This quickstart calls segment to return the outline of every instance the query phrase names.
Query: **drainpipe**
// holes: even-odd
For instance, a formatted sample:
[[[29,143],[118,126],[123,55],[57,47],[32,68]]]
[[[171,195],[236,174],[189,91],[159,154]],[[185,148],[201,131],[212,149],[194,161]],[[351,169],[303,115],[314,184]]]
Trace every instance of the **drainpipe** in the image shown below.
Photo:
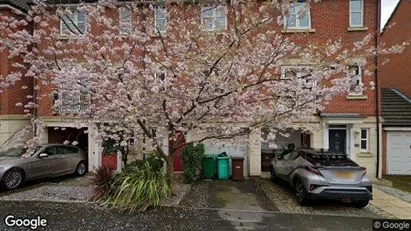
[[[381,178],[379,173],[380,171],[380,139],[381,135],[380,122],[380,99],[379,101],[380,93],[380,89],[378,71],[379,67],[378,62],[378,54],[376,54],[375,59],[375,67],[376,67],[374,72],[375,76],[376,92],[376,113],[377,119],[376,117],[377,133],[377,149],[376,156],[377,160],[376,165],[376,178],[379,179]],[[377,12],[376,29],[377,29],[375,37],[375,48],[379,47],[380,27],[380,23],[381,5],[381,1],[377,1]]]

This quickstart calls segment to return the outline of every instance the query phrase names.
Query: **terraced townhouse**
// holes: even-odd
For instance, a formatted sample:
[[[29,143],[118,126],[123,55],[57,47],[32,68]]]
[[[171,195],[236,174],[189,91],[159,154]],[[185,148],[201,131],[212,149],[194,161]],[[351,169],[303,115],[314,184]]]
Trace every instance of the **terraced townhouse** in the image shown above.
[[[362,88],[363,84],[368,86],[371,81],[378,83],[376,71],[369,76],[364,77],[364,69],[376,64],[377,59],[370,59],[364,67],[356,63],[352,63],[352,71],[353,85],[346,94],[334,98],[324,111],[319,111],[314,122],[321,125],[321,129],[308,134],[302,134],[298,131],[294,131],[289,138],[278,138],[277,143],[282,146],[292,142],[298,147],[321,148],[339,152],[345,152],[355,161],[368,169],[368,175],[372,177],[380,177],[382,173],[382,139],[382,129],[379,123],[379,89]],[[347,46],[355,41],[361,40],[368,34],[375,34],[372,39],[372,44],[376,44],[378,38],[379,18],[381,8],[379,0],[331,0],[324,1],[320,4],[312,4],[304,17],[297,17],[294,23],[285,29],[277,25],[277,31],[303,45],[310,43],[324,43],[329,39],[342,38],[343,43]],[[101,164],[101,153],[97,152],[99,145],[90,134],[95,125],[91,124],[85,125],[83,129],[89,129],[89,134],[84,134],[81,129],[75,128],[74,122],[60,116],[59,112],[53,111],[53,100],[64,95],[59,95],[56,89],[47,88],[39,90],[51,96],[39,99],[39,106],[32,114],[37,117],[41,117],[45,122],[46,126],[41,135],[42,142],[62,142],[70,137],[78,136],[79,146],[87,150],[89,154],[89,165],[91,169]],[[245,157],[244,176],[249,177],[259,177],[266,170],[271,154],[277,151],[269,148],[266,143],[256,144],[245,142],[243,147],[235,148],[225,144],[218,147],[206,141],[206,153],[215,153],[226,151],[229,155]],[[33,87],[34,83],[19,83],[0,95],[1,99],[0,134],[0,142],[4,143],[11,135],[16,133],[20,127],[31,118],[24,117],[24,112],[15,109],[15,103],[24,99],[33,89],[27,89],[24,93],[20,86],[25,84]],[[16,9],[25,12],[30,7],[28,1],[0,0],[0,14],[10,14]],[[290,70],[297,70],[303,66],[308,66],[297,57],[292,57],[286,66],[281,67],[285,75]],[[7,53],[3,52],[0,57],[1,63],[1,75],[7,74],[10,67],[7,58]],[[87,15],[77,11],[72,22],[82,29]],[[161,24],[165,19],[159,11],[153,11],[153,23]],[[297,1],[292,8],[293,14],[298,15],[299,10],[306,5],[306,1]],[[213,11],[212,17],[218,17],[223,24],[230,24],[229,15],[221,15]],[[50,23],[51,27],[60,27],[60,34],[64,37],[66,28],[61,22]],[[62,110],[76,111],[88,106],[86,101],[75,107],[67,107]],[[111,12],[112,17],[123,17],[124,12]],[[71,102],[84,100],[81,96],[75,98],[63,99]],[[199,1],[197,15],[202,18],[201,11],[203,5]],[[90,33],[94,33],[98,30],[92,26],[86,30]],[[142,155],[136,141],[136,155]],[[175,171],[181,171],[181,165],[175,164]],[[261,134],[252,133],[248,139],[252,138]],[[65,130],[54,130],[55,127],[64,127]],[[72,1],[66,1],[65,4],[76,4]]]

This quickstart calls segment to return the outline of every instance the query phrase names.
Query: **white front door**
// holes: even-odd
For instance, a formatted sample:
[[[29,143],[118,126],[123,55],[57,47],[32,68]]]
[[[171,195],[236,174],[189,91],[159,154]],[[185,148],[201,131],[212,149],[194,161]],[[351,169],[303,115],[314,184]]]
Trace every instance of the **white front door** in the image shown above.
[[[387,132],[387,157],[388,167],[387,165],[388,174],[399,175],[411,175],[411,132]]]

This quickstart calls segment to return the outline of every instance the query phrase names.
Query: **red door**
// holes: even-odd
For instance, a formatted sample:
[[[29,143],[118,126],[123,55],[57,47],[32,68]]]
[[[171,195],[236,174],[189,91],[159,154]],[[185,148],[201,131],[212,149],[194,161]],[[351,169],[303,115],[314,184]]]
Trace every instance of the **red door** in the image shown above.
[[[184,147],[183,145],[185,144],[185,139],[184,135],[180,132],[179,131],[176,135],[176,137],[177,137],[175,141],[174,140],[170,142],[170,148],[173,147],[178,147],[173,157],[173,171],[176,172],[182,172],[183,170],[182,161],[181,157],[182,151]]]

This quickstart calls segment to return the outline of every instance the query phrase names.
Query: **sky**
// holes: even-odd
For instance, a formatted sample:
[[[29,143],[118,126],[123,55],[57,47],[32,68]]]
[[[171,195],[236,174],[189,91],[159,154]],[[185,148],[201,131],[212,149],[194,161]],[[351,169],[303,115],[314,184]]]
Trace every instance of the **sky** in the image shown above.
[[[399,0],[382,0],[382,4],[381,21],[381,28],[383,28],[386,22],[389,18],[391,14]]]

